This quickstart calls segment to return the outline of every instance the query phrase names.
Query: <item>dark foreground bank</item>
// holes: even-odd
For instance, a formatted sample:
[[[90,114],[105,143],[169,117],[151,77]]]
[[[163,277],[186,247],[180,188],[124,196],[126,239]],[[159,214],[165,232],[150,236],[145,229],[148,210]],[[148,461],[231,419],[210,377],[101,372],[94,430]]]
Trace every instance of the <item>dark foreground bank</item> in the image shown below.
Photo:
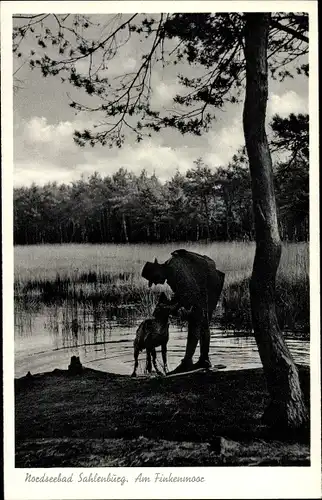
[[[262,369],[224,372],[195,373],[184,377],[139,379],[85,369],[81,375],[72,376],[66,371],[58,370],[48,373],[15,379],[16,467],[94,467],[117,466],[196,466],[285,465],[289,466],[310,465],[310,454],[308,438],[298,436],[286,441],[285,435],[271,434],[261,423],[260,418],[268,399]],[[299,367],[302,387],[309,407],[309,367]]]

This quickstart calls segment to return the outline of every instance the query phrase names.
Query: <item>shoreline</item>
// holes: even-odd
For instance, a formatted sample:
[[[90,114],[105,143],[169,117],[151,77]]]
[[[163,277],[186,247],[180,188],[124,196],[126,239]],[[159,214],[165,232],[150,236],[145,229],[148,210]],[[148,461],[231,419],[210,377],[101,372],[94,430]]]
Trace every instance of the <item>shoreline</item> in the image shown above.
[[[23,377],[29,371],[33,374],[54,370],[56,368],[63,369],[67,367],[68,361],[72,355],[79,356],[85,367],[105,372],[130,375],[133,367],[133,339],[135,338],[136,326],[127,327],[122,327],[117,331],[114,340],[100,339],[96,342],[88,342],[72,346],[67,345],[26,354],[23,349],[15,357],[15,378]],[[214,366],[221,364],[226,366],[225,370],[236,370],[262,367],[256,342],[253,336],[238,333],[239,335],[216,328],[211,328],[211,339],[210,358]],[[169,370],[173,369],[180,363],[185,351],[185,339],[178,327],[170,325],[170,339],[168,345],[168,356]],[[286,341],[297,364],[309,365],[309,344],[307,340],[285,335]],[[145,356],[143,352],[140,358],[140,374],[143,374]],[[162,358],[158,353],[158,363]]]

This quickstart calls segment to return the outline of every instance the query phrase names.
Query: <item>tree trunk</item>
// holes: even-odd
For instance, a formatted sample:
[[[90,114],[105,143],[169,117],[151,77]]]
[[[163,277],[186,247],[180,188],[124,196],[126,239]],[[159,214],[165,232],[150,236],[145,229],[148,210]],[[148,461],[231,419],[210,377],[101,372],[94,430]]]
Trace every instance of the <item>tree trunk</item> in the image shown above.
[[[265,128],[265,120],[268,92],[267,55],[267,44],[270,14],[246,13],[245,44],[246,74],[246,93],[243,118],[245,138],[250,167],[256,237],[256,249],[250,286],[251,305],[254,333],[263,367],[271,400],[270,404],[264,415],[267,424],[283,429],[298,429],[307,423],[307,412],[303,401],[298,372],[278,325],[275,308],[275,280],[281,254],[281,243],[278,228],[273,178],[272,163]]]
[[[72,234],[70,238],[70,243],[74,242],[74,237],[76,229],[75,224],[73,219],[70,220],[72,221],[70,221],[72,225]]]
[[[123,231],[124,235],[125,243],[129,243],[128,233],[127,231],[127,227],[125,215],[123,212],[122,217],[122,223]]]
[[[230,202],[227,193],[224,193],[224,200],[226,216],[225,219],[225,227],[226,237],[226,241],[230,241],[230,232],[229,228],[230,212],[231,212],[230,207]]]
[[[107,228],[107,236],[108,242],[113,242],[113,238],[112,223],[112,216],[110,204],[108,204],[108,206],[106,214],[107,222],[106,220]]]
[[[210,222],[208,202],[206,197],[204,197],[203,201],[205,209],[206,220],[207,236],[207,244],[210,239]]]

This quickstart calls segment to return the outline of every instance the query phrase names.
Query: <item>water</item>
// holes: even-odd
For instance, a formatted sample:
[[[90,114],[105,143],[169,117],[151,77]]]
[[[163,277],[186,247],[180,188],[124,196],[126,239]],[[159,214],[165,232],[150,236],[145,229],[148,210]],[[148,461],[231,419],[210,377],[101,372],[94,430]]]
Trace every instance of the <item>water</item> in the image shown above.
[[[15,377],[23,377],[28,371],[35,373],[50,371],[56,368],[66,369],[72,355],[79,356],[82,364],[93,369],[122,374],[131,374],[133,367],[133,341],[139,320],[129,308],[116,311],[97,308],[89,310],[84,306],[70,304],[46,306],[37,302],[24,307],[15,303]],[[210,357],[212,364],[224,364],[227,370],[231,370],[260,367],[261,364],[255,340],[251,337],[238,336],[213,328],[211,328]],[[168,365],[170,370],[176,367],[183,357],[187,338],[187,328],[171,325],[168,347]],[[296,362],[300,364],[309,364],[309,342],[304,340],[288,338],[286,340]],[[144,373],[145,361],[145,353],[141,353],[138,374]],[[159,352],[157,358],[161,368],[161,356]]]

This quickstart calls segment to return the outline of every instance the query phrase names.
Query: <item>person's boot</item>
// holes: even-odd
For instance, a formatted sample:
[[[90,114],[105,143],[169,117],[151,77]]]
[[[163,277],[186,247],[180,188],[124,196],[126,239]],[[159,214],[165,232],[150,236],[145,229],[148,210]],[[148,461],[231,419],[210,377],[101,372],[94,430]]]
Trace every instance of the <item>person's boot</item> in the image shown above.
[[[193,365],[194,367],[192,360],[186,359],[184,358],[181,362],[175,369],[170,372],[169,372],[165,375],[171,375],[179,373],[182,373],[193,370]]]
[[[193,370],[196,370],[202,368],[206,369],[210,369],[211,368],[211,364],[209,360],[209,359],[198,358],[200,359],[194,364],[193,365]]]

